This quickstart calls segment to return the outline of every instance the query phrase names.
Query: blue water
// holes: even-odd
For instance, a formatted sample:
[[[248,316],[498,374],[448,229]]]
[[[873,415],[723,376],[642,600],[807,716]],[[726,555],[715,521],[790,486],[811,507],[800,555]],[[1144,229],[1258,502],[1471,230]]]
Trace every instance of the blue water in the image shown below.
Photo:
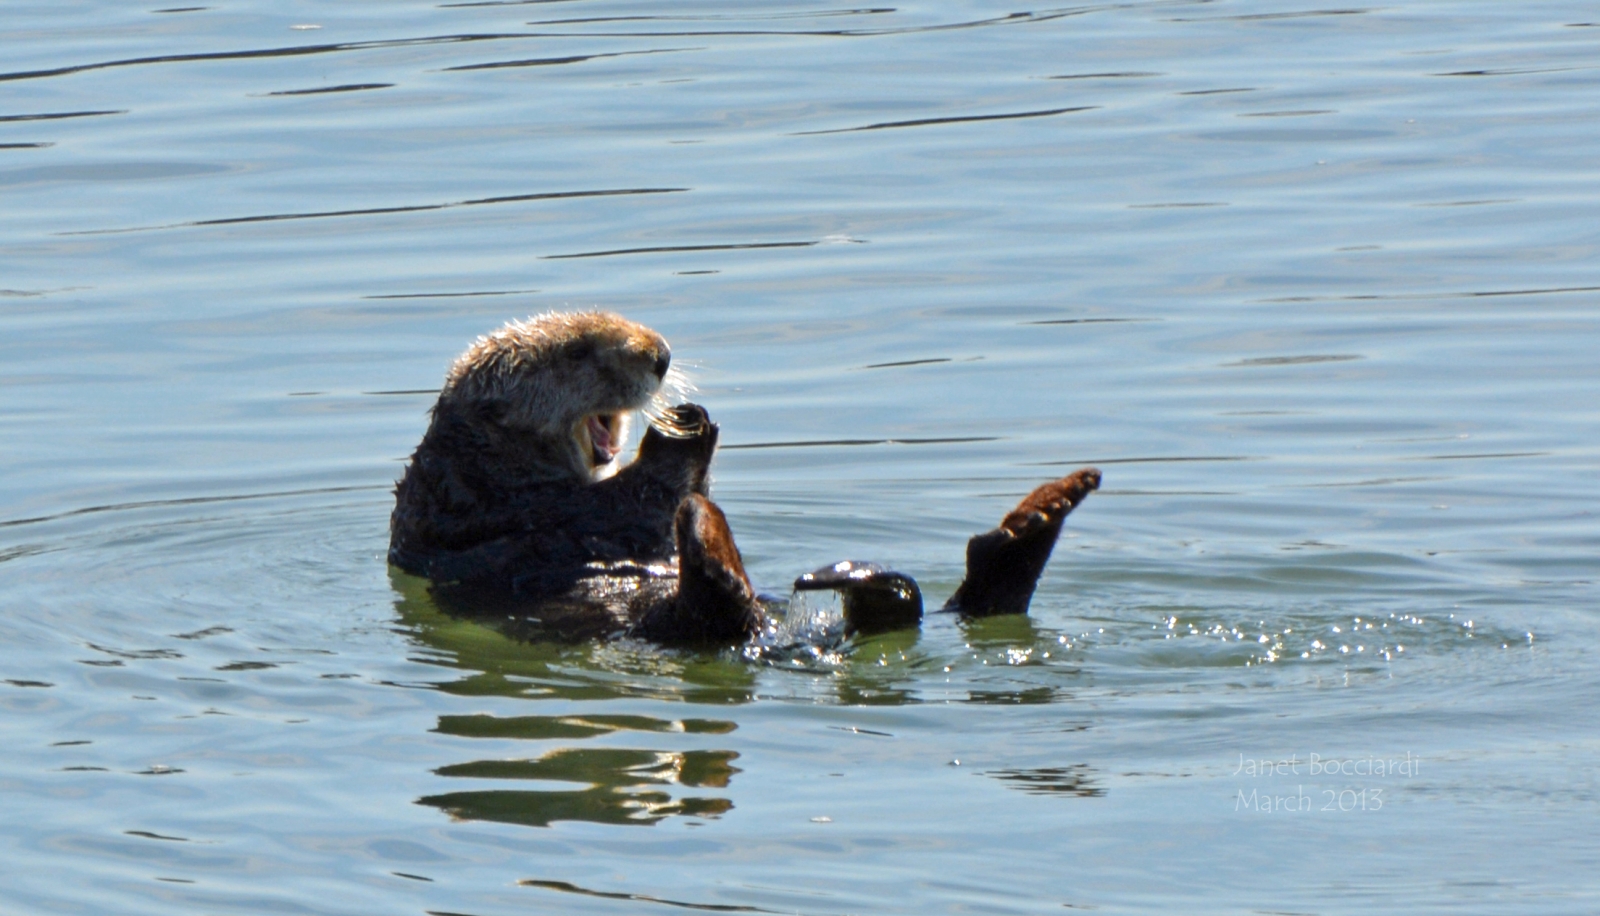
[[[9,3],[0,17],[0,718],[6,913],[661,913],[670,905],[780,913],[1375,912],[1591,913],[1600,907],[1596,696],[1600,376],[1600,17],[1588,3],[1408,2],[1365,8],[1253,0],[1125,3],[1023,11],[975,0],[887,7],[605,0],[458,3],[220,1],[206,7]],[[509,318],[576,307],[613,309],[663,332],[723,433],[714,486],[758,586],[780,593],[795,574],[843,557],[874,559],[915,575],[935,607],[960,580],[963,545],[1035,484],[1092,462],[1106,483],[1072,518],[1027,619],[948,620],[780,665],[624,644],[526,645],[440,614],[416,582],[384,566],[390,492],[453,355]]]

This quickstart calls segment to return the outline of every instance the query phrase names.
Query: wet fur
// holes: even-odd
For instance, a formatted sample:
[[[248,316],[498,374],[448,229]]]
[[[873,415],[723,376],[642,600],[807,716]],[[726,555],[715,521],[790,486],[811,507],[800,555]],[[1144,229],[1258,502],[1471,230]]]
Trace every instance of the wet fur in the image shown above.
[[[549,314],[508,326],[475,342],[452,366],[424,436],[397,487],[388,560],[397,567],[433,581],[435,597],[452,610],[519,617],[526,634],[572,639],[615,633],[648,621],[651,637],[664,642],[701,642],[708,626],[698,612],[685,614],[682,634],[672,628],[681,601],[675,521],[691,496],[699,498],[715,519],[691,530],[713,537],[727,522],[705,497],[718,431],[701,408],[689,404],[657,413],[660,421],[645,431],[636,461],[618,470],[613,462],[596,466],[584,452],[584,419],[600,413],[620,417],[651,407],[668,373],[669,347],[654,331],[609,313]],[[746,579],[737,599],[748,601],[750,615],[759,612]],[[711,559],[728,560],[732,534]],[[684,591],[698,599],[714,590],[689,585]],[[712,568],[704,563],[691,567],[691,577]]]
[[[452,366],[422,439],[396,488],[388,561],[432,582],[434,597],[450,612],[495,618],[510,634],[531,639],[584,639],[625,633],[664,644],[719,647],[749,641],[766,623],[724,515],[708,497],[709,468],[719,431],[697,404],[664,409],[659,392],[670,379],[668,344],[655,332],[613,314],[548,314],[512,324],[476,341]],[[1024,612],[1067,513],[1099,484],[1099,471],[1088,469],[1037,489],[995,528],[968,543],[968,577],[944,608],[968,616]],[[890,570],[858,572],[842,579],[848,632],[868,633],[914,625],[921,616],[921,599],[912,580]],[[620,456],[624,415],[643,410],[652,416],[635,461],[619,469],[617,457],[602,462],[587,431],[591,417],[604,417]]]

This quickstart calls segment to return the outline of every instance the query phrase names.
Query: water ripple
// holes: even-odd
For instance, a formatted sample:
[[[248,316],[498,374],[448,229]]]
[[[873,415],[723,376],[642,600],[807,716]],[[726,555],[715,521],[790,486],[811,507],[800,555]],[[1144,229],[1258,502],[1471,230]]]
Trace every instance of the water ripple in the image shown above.
[[[98,110],[12,115],[0,115],[0,122],[15,122],[65,119],[122,114],[128,113],[126,109],[119,110]]]
[[[695,903],[681,901],[641,894],[599,891],[585,888],[563,881],[535,879],[522,879],[517,882],[518,886],[534,887],[574,894],[609,899],[657,903],[680,908],[717,912],[734,912],[777,913],[782,911],[771,910],[753,906]]]
[[[798,241],[662,246],[655,246],[606,250],[542,256],[543,260],[577,259],[655,253],[716,251],[761,249],[801,248],[814,246],[820,244],[820,240]]]
[[[667,53],[705,50],[704,46],[691,48],[668,48],[618,52],[514,60],[455,66],[443,68],[443,72],[468,71],[546,66],[571,64],[600,59]]]
[[[360,91],[391,88],[396,84],[390,83],[357,83],[305,89],[276,91],[264,94],[269,97],[290,96],[299,96]]]
[[[416,212],[517,202],[634,195],[664,194],[686,192],[690,188],[625,188],[559,192],[546,192],[492,197],[442,203],[259,215],[211,219],[161,225],[61,232],[56,234],[66,236],[111,234],[209,226]],[[593,255],[569,255],[555,257],[580,257]]]
[[[876,123],[854,127],[795,132],[790,136],[801,136],[818,135],[947,124],[1047,117],[1067,113],[1098,109],[1101,106],[1077,106],[1053,109],[995,114],[928,118]]]

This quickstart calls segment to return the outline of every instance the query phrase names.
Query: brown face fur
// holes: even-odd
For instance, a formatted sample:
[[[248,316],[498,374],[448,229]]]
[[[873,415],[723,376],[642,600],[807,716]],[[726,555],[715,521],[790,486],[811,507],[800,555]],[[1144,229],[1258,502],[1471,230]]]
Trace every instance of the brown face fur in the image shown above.
[[[651,404],[667,374],[671,350],[658,333],[614,314],[598,313],[551,313],[512,323],[476,341],[452,366],[434,413],[451,412],[498,425],[508,435],[540,442],[539,461],[550,476],[592,481],[614,474],[627,431],[628,415]]]

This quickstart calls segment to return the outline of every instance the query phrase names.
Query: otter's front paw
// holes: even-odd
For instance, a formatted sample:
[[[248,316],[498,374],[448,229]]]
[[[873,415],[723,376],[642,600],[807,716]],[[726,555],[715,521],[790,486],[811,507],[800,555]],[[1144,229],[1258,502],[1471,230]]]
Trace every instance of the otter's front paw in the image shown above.
[[[673,438],[691,438],[712,433],[715,429],[705,408],[700,405],[687,402],[667,409],[658,421],[652,424],[652,428],[664,433]]]
[[[718,426],[710,421],[707,411],[701,405],[686,403],[669,409],[660,421],[652,422],[640,442],[639,461],[662,467],[678,466],[687,469],[695,479],[702,478],[707,471],[718,440]]]

